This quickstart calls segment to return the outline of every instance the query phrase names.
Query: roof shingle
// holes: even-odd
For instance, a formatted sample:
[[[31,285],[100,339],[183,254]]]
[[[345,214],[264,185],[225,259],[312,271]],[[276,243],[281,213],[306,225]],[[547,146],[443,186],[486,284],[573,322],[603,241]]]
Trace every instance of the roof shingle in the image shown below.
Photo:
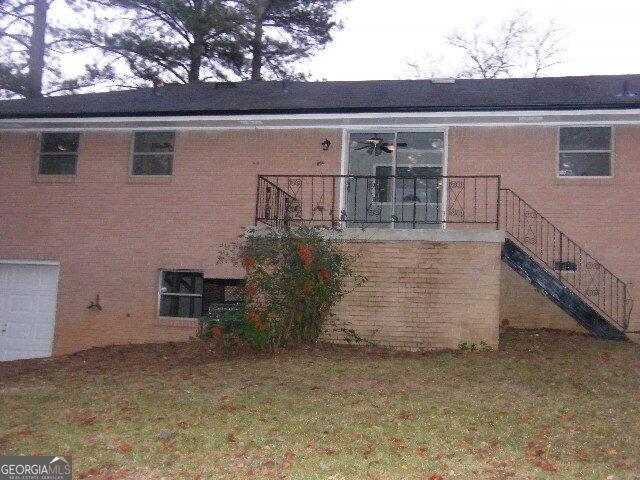
[[[469,111],[597,109],[640,108],[640,75],[598,76],[483,80],[469,79],[457,80],[453,83],[439,83],[428,80],[410,80],[315,82],[268,82],[204,83],[192,85],[169,85],[158,88],[50,97],[24,100],[8,100],[0,102],[0,118],[53,118],[151,116],[329,113]]]

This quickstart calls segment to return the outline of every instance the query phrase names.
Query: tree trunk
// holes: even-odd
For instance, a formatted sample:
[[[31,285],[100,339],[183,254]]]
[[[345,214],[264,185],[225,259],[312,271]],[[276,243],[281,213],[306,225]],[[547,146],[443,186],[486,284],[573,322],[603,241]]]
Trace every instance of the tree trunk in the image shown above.
[[[263,59],[263,24],[266,13],[271,3],[271,0],[257,0],[256,5],[256,10],[254,30],[251,45],[252,55],[251,76],[251,80],[262,81],[261,70]]]
[[[25,96],[28,98],[42,97],[45,47],[45,39],[47,24],[48,5],[47,0],[34,0],[34,10],[32,32],[30,42],[28,66],[29,72],[28,83]]]
[[[202,58],[204,51],[204,47],[202,39],[198,39],[189,47],[190,57],[190,62],[188,76],[188,84],[197,83],[200,81],[200,72],[202,64]]]
[[[263,29],[261,21],[257,21],[254,28],[254,33],[252,43],[252,57],[251,80],[255,80],[257,81],[262,80],[261,72],[262,60],[262,41]]]
[[[193,33],[193,42],[189,47],[189,55],[190,57],[188,77],[188,83],[198,83],[200,80],[200,71],[202,66],[202,62],[204,54],[204,33],[199,25],[195,27]],[[203,0],[194,0],[194,12],[198,19],[201,19],[203,12]]]

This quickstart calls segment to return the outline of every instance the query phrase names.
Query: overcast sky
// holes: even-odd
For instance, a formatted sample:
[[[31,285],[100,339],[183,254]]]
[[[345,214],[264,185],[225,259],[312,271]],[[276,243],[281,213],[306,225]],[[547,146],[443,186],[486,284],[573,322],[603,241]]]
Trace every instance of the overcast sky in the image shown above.
[[[579,1],[573,0],[354,0],[338,9],[345,28],[335,35],[335,42],[310,60],[308,69],[316,79],[341,80],[382,79],[395,79],[409,76],[405,60],[419,58],[428,53],[436,60],[441,57],[442,63],[439,67],[445,73],[457,64],[456,54],[443,45],[443,37],[453,29],[468,30],[476,19],[485,19],[489,24],[503,19],[520,9],[528,9],[541,25],[552,19],[568,29],[566,44],[566,62],[548,71],[545,75],[572,75],[640,73],[640,1],[634,0]]]
[[[469,33],[477,20],[485,20],[486,31],[515,15],[517,11],[527,10],[532,13],[533,22],[543,29],[551,19],[566,29],[564,62],[545,72],[545,76],[640,73],[640,0],[634,0],[358,0],[352,0],[338,8],[338,17],[343,23],[343,29],[335,34],[335,41],[302,65],[302,70],[311,73],[314,80],[350,80],[411,78],[414,73],[407,65],[407,61],[421,61],[429,70],[426,58],[430,57],[437,77],[452,75],[460,64],[461,54],[444,43],[444,37],[454,29]],[[65,70],[73,74],[82,73],[85,61],[83,56],[74,55],[66,58],[63,64]],[[64,7],[64,2],[56,2],[53,17],[66,18],[75,14]]]

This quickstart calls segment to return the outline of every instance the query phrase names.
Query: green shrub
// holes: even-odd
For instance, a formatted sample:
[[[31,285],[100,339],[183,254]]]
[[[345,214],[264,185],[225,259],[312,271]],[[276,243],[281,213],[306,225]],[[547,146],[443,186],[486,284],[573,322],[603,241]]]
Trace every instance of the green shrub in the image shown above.
[[[349,279],[353,279],[356,286],[365,280],[352,269],[352,260],[335,241],[325,239],[320,228],[300,227],[285,228],[268,228],[245,238],[242,242],[226,247],[220,260],[240,262],[246,269],[245,297],[246,301],[245,322],[254,328],[242,334],[252,336],[261,347],[272,351],[282,347],[316,343],[323,331],[332,308],[346,292]]]
[[[210,340],[215,342],[226,348],[231,348],[236,345],[239,341],[245,341],[252,349],[259,350],[263,350],[267,342],[267,338],[266,333],[258,330],[256,326],[246,320],[245,309],[245,304],[232,304],[228,305],[224,305],[216,312],[215,316],[204,317],[199,321],[198,338],[205,340]]]

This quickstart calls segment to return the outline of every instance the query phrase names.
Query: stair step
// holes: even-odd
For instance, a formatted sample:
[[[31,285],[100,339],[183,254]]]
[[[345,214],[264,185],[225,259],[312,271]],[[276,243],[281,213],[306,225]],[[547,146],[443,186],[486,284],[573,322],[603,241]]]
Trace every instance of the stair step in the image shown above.
[[[508,238],[503,245],[502,254],[502,260],[510,267],[528,281],[538,290],[575,319],[581,325],[590,332],[599,337],[612,340],[627,340],[626,334],[617,328],[572,290],[561,282],[555,275],[549,272],[527,253]]]

